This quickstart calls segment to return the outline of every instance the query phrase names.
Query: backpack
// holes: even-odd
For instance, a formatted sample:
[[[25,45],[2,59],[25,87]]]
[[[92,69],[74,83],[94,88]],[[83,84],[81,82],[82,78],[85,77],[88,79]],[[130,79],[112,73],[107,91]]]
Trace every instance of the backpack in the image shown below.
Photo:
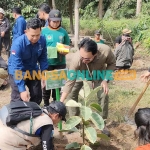
[[[33,118],[40,116],[43,112],[43,111],[37,103],[33,102],[26,102],[22,101],[18,101],[16,102],[11,102],[10,104],[3,106],[0,110],[0,118],[3,124],[24,134],[30,136],[36,137],[37,136],[32,134]],[[30,118],[30,133],[27,133],[23,131],[16,127],[17,124],[22,121],[29,120]]]

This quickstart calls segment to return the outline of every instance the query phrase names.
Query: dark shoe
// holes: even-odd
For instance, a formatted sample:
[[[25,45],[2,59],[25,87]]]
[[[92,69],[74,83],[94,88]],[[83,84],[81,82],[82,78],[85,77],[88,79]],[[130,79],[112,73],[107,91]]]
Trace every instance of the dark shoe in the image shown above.
[[[103,130],[102,129],[102,133],[108,136],[109,138],[110,136],[110,132],[106,126],[105,126]]]

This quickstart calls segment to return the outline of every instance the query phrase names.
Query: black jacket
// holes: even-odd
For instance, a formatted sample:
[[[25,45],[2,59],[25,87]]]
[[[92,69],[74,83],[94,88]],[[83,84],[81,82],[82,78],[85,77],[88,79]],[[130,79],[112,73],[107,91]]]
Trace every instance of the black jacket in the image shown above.
[[[5,16],[4,18],[1,22],[0,20],[0,32],[4,32],[3,31],[5,32],[5,37],[9,37],[10,35],[10,25],[9,21]]]

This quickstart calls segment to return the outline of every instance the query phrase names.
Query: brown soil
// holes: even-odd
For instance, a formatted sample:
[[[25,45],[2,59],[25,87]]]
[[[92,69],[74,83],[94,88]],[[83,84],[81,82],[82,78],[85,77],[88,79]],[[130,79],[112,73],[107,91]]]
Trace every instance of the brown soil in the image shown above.
[[[93,150],[130,150],[134,149],[137,145],[137,140],[134,139],[134,134],[135,126],[132,126],[125,123],[118,124],[118,123],[111,121],[108,125],[108,127],[111,133],[110,141],[106,141],[100,140],[98,145],[100,145],[98,147],[96,146],[93,147]],[[148,66],[149,68],[150,61],[149,57],[141,57],[137,55],[135,55],[134,62],[132,68],[137,70],[137,78],[133,81],[131,86],[131,81],[115,81],[114,84],[117,85],[123,85],[123,87],[129,88],[133,88],[137,86],[138,84],[138,87],[142,87],[143,85],[139,79],[139,78],[143,71],[147,70]],[[67,143],[76,142],[82,143],[82,138],[81,138],[79,133],[75,133],[71,134],[64,133],[63,137],[60,137],[56,127],[55,134],[55,144],[56,150],[64,150]],[[3,91],[0,91],[0,96],[1,98],[0,103],[0,107],[10,102],[10,94],[11,90],[10,87]],[[73,55],[75,54],[71,53],[67,55],[67,62],[69,63],[73,57]],[[3,56],[6,61],[7,59],[7,58],[4,54]],[[36,150],[40,149],[42,148],[36,148]]]

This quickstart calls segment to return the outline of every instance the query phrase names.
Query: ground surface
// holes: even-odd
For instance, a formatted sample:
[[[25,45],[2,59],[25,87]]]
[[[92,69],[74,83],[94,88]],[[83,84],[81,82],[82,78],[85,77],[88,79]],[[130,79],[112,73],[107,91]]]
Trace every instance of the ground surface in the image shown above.
[[[146,53],[144,49],[140,48],[139,47],[136,51],[134,58],[134,62],[132,68],[133,69],[137,70],[137,75],[135,80],[125,81],[114,81],[110,83],[110,95],[109,93],[110,98],[109,117],[107,121],[107,123],[108,127],[111,132],[111,136],[110,141],[103,141],[101,140],[97,142],[101,144],[97,147],[93,148],[93,150],[130,150],[134,149],[137,145],[137,141],[134,137],[134,135],[135,125],[131,125],[125,122],[125,118],[129,110],[139,95],[143,88],[145,84],[140,81],[140,76],[143,72],[147,70],[150,65],[150,55]],[[60,138],[57,138],[58,133],[56,132],[55,136],[56,141],[55,141],[57,149],[58,150],[64,150],[64,146],[68,143],[77,141],[77,142],[81,143],[82,139],[78,133],[74,133],[69,135],[68,134],[64,134],[64,136]],[[8,88],[6,90],[2,91],[0,91],[0,107],[10,102],[10,94],[11,90],[12,89]],[[150,96],[150,89],[148,89],[142,98],[136,109],[136,110],[141,107],[149,107],[150,103],[149,94]],[[72,59],[74,54],[72,53],[71,53],[67,55],[67,62],[69,63],[71,59]],[[6,61],[7,59],[5,55],[4,54],[3,56]],[[133,120],[132,118],[131,116],[131,120]]]

